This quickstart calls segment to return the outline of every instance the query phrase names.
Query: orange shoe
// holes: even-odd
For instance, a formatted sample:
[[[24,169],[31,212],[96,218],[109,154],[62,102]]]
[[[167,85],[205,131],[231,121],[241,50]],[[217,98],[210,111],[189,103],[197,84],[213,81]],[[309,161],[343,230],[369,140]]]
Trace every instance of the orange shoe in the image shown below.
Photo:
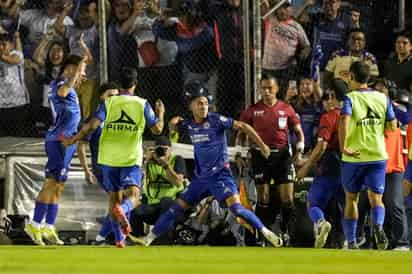
[[[112,210],[112,211],[115,216],[117,222],[119,222],[119,224],[124,235],[127,236],[130,234],[131,230],[131,228],[128,220],[123,210],[120,205],[116,205]]]

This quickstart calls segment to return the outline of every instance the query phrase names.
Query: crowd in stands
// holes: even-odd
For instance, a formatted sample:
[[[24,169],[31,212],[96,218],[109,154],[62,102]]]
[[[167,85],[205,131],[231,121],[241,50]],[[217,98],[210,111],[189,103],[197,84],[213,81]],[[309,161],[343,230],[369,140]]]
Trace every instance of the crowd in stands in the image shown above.
[[[137,71],[137,95],[146,98],[152,103],[159,98],[165,102],[168,117],[185,112],[183,86],[194,80],[203,81],[214,98],[213,108],[223,115],[239,118],[245,107],[244,76],[243,20],[241,0],[191,0],[171,1],[114,0],[106,1],[107,19],[108,73],[110,82],[119,82],[123,67],[134,67]],[[288,103],[299,116],[305,142],[305,153],[310,153],[316,144],[320,117],[324,110],[321,99],[325,91],[332,90],[341,101],[349,89],[349,68],[355,61],[362,61],[369,66],[371,77],[370,86],[385,92],[395,103],[395,112],[402,128],[406,129],[410,121],[408,116],[409,98],[412,91],[412,35],[408,32],[388,33],[383,47],[375,29],[370,28],[373,20],[368,17],[367,5],[360,1],[325,0],[305,0],[295,7],[287,1],[263,22],[263,44],[262,67],[264,74],[276,78],[280,87],[279,98]],[[42,1],[0,0],[0,136],[21,136],[42,137],[52,122],[51,113],[47,99],[51,81],[59,77],[62,65],[69,53],[87,57],[87,77],[77,89],[84,120],[96,110],[98,102],[100,53],[98,28],[99,22],[97,0],[46,0]],[[196,233],[196,243],[205,242],[207,232],[214,231],[219,237],[233,233],[234,244],[245,245],[244,229],[233,219],[227,228],[222,222],[232,218],[227,210],[209,199],[203,202],[187,222],[182,222],[178,239],[191,243],[187,233]],[[137,235],[141,232],[141,220],[151,224],[183,187],[174,183],[171,192],[161,190],[164,184],[155,180],[158,189],[144,188],[148,204],[132,213],[132,223]],[[238,156],[233,168],[242,184],[249,206],[254,209],[259,199],[249,172],[251,167],[249,159]],[[392,221],[393,247],[407,244],[407,231],[395,232],[400,224]],[[402,196],[392,198],[398,201],[390,210],[394,210],[399,218],[406,216]],[[271,9],[278,1],[262,0],[262,14]],[[186,169],[180,160],[176,171],[185,175]],[[411,136],[407,136],[402,147],[407,148]],[[290,136],[292,145],[298,143],[297,137]],[[152,196],[166,193],[165,200]],[[264,201],[276,205],[280,201]],[[215,241],[209,233],[209,243]],[[405,165],[395,172],[402,173]],[[279,225],[280,221],[274,218],[273,223]]]

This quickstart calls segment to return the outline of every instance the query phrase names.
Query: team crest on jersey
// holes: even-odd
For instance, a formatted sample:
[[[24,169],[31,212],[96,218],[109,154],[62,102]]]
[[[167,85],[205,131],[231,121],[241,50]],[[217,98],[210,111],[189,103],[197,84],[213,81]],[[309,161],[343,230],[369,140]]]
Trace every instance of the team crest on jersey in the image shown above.
[[[254,116],[256,117],[263,116],[264,115],[264,111],[262,110],[260,111],[254,111]]]
[[[228,120],[229,119],[223,116],[220,116],[220,120],[223,122],[227,122]]]
[[[205,129],[209,129],[210,128],[210,124],[207,122],[205,122],[203,126]]]

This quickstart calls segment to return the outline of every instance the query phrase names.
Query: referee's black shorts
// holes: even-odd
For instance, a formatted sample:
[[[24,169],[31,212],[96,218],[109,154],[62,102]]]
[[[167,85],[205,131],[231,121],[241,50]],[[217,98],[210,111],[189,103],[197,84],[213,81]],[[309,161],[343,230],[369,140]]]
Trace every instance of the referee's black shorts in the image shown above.
[[[269,184],[273,178],[275,185],[283,184],[287,184],[292,182],[295,176],[295,170],[293,164],[292,158],[288,146],[280,149],[271,148],[271,153],[268,159],[265,159],[259,150],[254,148],[251,148],[253,177],[254,177],[256,185],[263,184]]]

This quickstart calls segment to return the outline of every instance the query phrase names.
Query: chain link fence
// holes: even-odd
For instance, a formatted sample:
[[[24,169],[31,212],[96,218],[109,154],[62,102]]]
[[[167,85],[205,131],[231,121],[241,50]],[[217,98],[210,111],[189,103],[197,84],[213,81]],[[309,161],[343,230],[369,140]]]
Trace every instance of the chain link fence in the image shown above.
[[[302,76],[313,77],[313,47],[322,44],[319,27],[322,23],[320,11],[325,11],[325,6],[320,0],[300,14],[299,7],[309,1],[292,1],[294,14],[304,32],[299,35],[295,52],[289,52],[286,47],[276,48],[273,43],[279,37],[270,37],[280,28],[273,27],[274,20],[282,12],[279,8],[264,20],[256,19],[256,7],[262,7],[262,16],[275,5],[277,1],[267,1],[271,5],[264,10],[264,1],[210,0],[143,1],[123,0],[100,1],[94,0],[45,0],[41,1],[1,0],[0,6],[0,136],[19,136],[42,137],[52,121],[47,102],[49,83],[58,77],[61,66],[68,54],[85,54],[79,42],[82,37],[92,57],[87,73],[87,80],[77,89],[84,119],[92,113],[98,104],[98,87],[103,80],[101,71],[107,71],[108,80],[119,82],[123,67],[134,67],[138,73],[138,84],[136,94],[145,98],[152,104],[159,98],[165,102],[168,117],[178,114],[187,114],[183,92],[184,83],[195,80],[203,81],[214,97],[213,108],[223,114],[237,118],[244,107],[250,103],[247,98],[258,98],[258,93],[254,93],[255,81],[253,76],[257,67],[279,79],[284,98],[290,85],[297,85],[299,91],[299,80]],[[380,63],[394,47],[391,37],[397,27],[398,1],[359,0],[343,3],[340,13],[351,21],[353,12],[360,12],[360,27],[365,30],[367,50],[374,53]],[[342,34],[341,40],[324,55],[324,67],[331,52],[346,46],[346,36]],[[104,27],[107,39],[99,39],[99,25]],[[280,65],[275,63],[284,58],[285,49],[290,58]],[[255,36],[260,26],[262,33],[261,43]],[[106,13],[102,16],[100,7],[104,2]],[[101,49],[107,49],[107,67],[105,57]],[[243,62],[247,56],[250,62]]]

